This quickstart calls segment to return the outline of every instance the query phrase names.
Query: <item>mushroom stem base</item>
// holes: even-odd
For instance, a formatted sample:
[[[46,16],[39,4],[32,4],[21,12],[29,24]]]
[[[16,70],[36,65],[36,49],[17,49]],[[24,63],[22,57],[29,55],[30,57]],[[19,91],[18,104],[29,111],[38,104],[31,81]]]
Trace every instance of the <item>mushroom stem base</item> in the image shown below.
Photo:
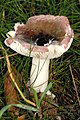
[[[33,58],[32,63],[32,65],[30,77],[30,83],[31,87],[33,87],[36,91],[37,92],[44,92],[44,91],[47,86],[48,82],[49,68],[49,64],[50,60],[46,58],[47,59]]]

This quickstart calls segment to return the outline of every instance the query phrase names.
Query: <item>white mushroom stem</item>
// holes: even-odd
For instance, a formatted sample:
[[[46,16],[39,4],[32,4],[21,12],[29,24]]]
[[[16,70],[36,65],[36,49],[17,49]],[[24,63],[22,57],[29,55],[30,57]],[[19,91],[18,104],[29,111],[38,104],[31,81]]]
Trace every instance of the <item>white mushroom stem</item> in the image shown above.
[[[30,85],[38,92],[43,92],[47,86],[48,82],[49,68],[49,61],[51,60],[47,59],[33,58],[32,63],[31,73],[30,80]]]
[[[37,93],[40,92],[44,92],[44,91],[46,88],[48,83],[49,69],[49,64],[50,60],[48,58],[44,59],[37,58],[33,58],[32,63],[31,73],[30,78],[30,83],[31,87],[33,87],[35,89]],[[52,92],[48,91],[47,94],[48,95],[52,95],[52,99],[53,98],[56,96],[50,93]]]

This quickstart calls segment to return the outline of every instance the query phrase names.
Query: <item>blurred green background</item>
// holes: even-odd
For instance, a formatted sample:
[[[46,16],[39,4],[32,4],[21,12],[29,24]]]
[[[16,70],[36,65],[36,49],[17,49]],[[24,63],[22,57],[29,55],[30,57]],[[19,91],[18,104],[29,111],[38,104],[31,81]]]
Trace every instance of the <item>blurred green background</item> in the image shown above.
[[[70,22],[70,24],[75,34],[73,42],[69,50],[63,55],[59,58],[51,60],[50,68],[50,74],[49,81],[52,82],[53,86],[51,90],[56,95],[59,107],[58,110],[57,115],[60,115],[62,118],[62,120],[80,120],[80,108],[79,104],[80,100],[79,101],[80,93],[80,1],[78,0],[0,0],[0,110],[2,108],[6,105],[5,101],[4,92],[4,77],[7,70],[6,63],[6,59],[2,59],[1,57],[6,55],[3,53],[5,52],[1,49],[2,45],[6,50],[8,54],[12,54],[15,53],[14,51],[9,48],[5,46],[4,41],[6,38],[6,33],[11,30],[13,30],[14,24],[18,22],[22,23],[26,23],[26,22],[30,16],[43,14],[60,15],[67,16]],[[20,72],[23,78],[23,80],[27,82],[29,80],[29,76],[31,60],[30,58],[23,56],[22,56],[18,54],[18,55],[11,57],[10,56],[10,61],[13,66]],[[27,117],[27,119],[25,120],[34,120],[36,119],[33,112],[29,113],[31,112],[26,111]],[[1,120],[13,120],[13,119],[8,112],[5,112]],[[51,116],[46,117],[46,115],[42,117],[42,120],[52,119],[53,120],[54,119],[49,117]],[[74,85],[73,78],[72,80],[72,75],[73,73],[74,82],[75,80],[75,86]],[[70,66],[72,70],[72,73],[71,75]],[[77,92],[76,94],[76,90],[77,89]],[[76,89],[75,89],[75,87],[76,85]]]

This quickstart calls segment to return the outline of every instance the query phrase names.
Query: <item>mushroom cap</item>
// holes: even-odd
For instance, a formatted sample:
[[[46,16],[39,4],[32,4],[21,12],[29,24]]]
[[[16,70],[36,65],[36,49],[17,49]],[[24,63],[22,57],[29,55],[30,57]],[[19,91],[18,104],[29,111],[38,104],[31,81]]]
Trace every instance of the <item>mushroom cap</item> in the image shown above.
[[[43,15],[40,15],[36,16],[30,17],[26,23],[27,24],[24,24],[16,23],[14,27],[14,31],[11,31],[7,33],[7,37],[5,41],[5,44],[12,49],[17,52],[23,55],[28,56],[34,57],[38,57],[42,59],[46,58],[50,59],[59,57],[60,56],[69,49],[70,46],[73,40],[74,34],[72,29],[71,28],[68,20],[67,17],[63,16],[44,15]]]

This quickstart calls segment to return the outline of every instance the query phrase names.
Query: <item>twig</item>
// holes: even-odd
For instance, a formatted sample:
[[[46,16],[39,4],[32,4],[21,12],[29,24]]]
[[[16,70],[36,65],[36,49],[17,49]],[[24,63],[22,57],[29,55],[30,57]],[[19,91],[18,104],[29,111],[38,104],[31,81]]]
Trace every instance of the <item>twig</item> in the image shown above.
[[[72,70],[71,65],[69,65],[70,70],[73,82],[73,83],[75,90],[78,102],[79,102],[79,107],[80,105],[80,101],[77,88],[76,85],[74,76]]]

